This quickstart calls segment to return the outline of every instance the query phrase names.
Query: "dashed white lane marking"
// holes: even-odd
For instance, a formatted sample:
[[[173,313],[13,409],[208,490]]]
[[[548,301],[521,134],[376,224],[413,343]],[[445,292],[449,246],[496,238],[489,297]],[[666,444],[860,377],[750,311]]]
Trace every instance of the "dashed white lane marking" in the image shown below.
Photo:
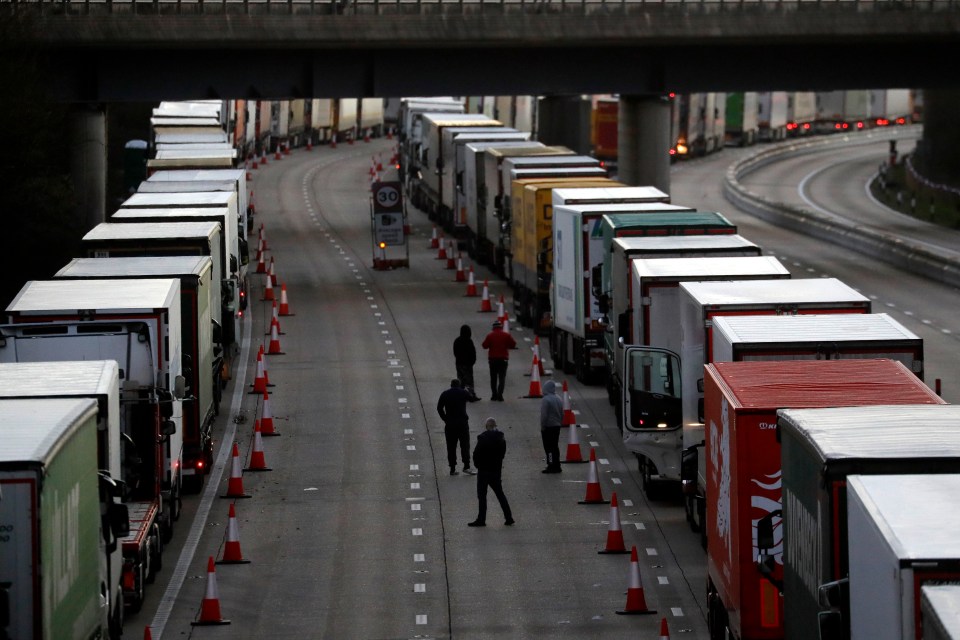
[[[404,397],[400,397],[402,398],[398,398],[398,402],[402,404],[404,404],[408,402],[408,399]]]
[[[411,435],[413,434],[413,430],[411,429],[404,429],[404,435]]]
[[[608,459],[604,458],[598,458],[598,463],[602,465],[608,465],[610,464]]]
[[[410,505],[411,511],[421,511],[421,509],[422,505],[418,503],[413,503],[411,504]]]
[[[671,611],[674,617],[684,617],[684,614],[682,608],[678,607],[671,607]]]
[[[417,593],[425,593],[426,591],[426,584],[424,583],[415,583],[414,586],[414,592]]]
[[[371,304],[370,307],[372,309],[377,309],[378,307],[378,305],[376,304]]]
[[[411,418],[411,414],[407,413],[402,413],[401,416],[402,419],[409,419]]]
[[[411,482],[410,485],[410,489],[413,490],[419,490],[420,488],[420,483],[418,482]]]
[[[418,554],[414,554],[413,559],[414,562],[425,562],[425,554],[419,553]]]
[[[411,533],[414,536],[422,536],[423,534],[423,529],[421,528],[412,528]]]
[[[419,465],[417,464],[410,464],[409,469],[411,471],[418,471],[419,469]]]
[[[667,585],[669,584],[669,580],[667,576],[659,576],[657,577],[658,581],[658,584],[663,585]]]
[[[632,500],[628,499],[622,499],[620,502],[626,507],[631,507],[634,505],[633,504]]]
[[[621,480],[618,478],[614,477],[610,479],[613,485],[614,484],[618,485],[622,484]]]
[[[635,528],[638,530],[645,530],[645,524],[641,522],[636,522],[638,523],[634,523]]]
[[[648,556],[657,556],[658,552],[656,548],[646,548],[645,550]]]
[[[419,625],[426,625],[428,624],[427,619],[427,615],[425,614],[419,614],[417,615],[416,616],[416,624]]]
[[[593,447],[600,447],[599,442],[595,441],[589,441],[590,446]]]
[[[414,445],[407,445],[406,448],[409,451],[414,451],[416,450],[416,446]]]
[[[398,372],[393,372],[393,377],[399,377],[402,375]]]
[[[383,342],[387,345],[392,345],[393,343],[393,341],[391,340],[386,340]]]
[[[396,390],[400,391],[405,389],[404,385],[395,385]]]

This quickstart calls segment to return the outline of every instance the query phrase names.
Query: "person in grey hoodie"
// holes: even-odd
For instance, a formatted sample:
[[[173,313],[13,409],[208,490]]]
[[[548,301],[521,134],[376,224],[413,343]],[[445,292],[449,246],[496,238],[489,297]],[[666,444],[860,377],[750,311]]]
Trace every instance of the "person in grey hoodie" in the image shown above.
[[[561,469],[559,449],[559,439],[563,418],[563,401],[556,393],[556,383],[550,379],[543,386],[543,395],[540,407],[540,422],[541,436],[546,458],[547,467],[541,473],[560,473]]]

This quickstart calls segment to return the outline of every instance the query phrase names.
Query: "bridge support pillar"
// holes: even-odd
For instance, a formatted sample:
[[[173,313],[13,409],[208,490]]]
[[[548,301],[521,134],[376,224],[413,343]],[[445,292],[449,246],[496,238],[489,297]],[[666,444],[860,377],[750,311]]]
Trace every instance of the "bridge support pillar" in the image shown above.
[[[101,104],[79,104],[72,107],[69,119],[69,146],[71,178],[77,199],[76,218],[88,229],[105,221],[107,181],[106,106]]]
[[[621,95],[619,101],[618,132],[618,179],[626,184],[638,186],[652,186],[670,194],[670,140],[671,120],[670,103],[667,97],[658,95],[630,96]]]

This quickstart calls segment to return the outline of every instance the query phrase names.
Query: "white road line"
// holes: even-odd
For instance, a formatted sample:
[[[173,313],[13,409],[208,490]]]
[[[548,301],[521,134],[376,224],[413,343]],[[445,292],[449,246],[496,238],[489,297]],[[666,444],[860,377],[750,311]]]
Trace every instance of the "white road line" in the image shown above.
[[[232,447],[236,433],[236,422],[228,419],[214,466],[206,480],[207,485],[168,585],[160,602],[153,620],[150,625],[153,636],[159,640],[167,623],[198,546],[202,534],[205,529],[210,509],[218,491],[228,457],[232,454]],[[246,389],[245,383],[247,367],[241,365],[235,373],[235,385],[229,415],[239,415]],[[242,324],[244,332],[237,362],[247,364],[249,356],[252,316],[246,315]]]
[[[411,532],[413,536],[422,536],[423,534],[423,529],[421,528],[412,528]]]
[[[684,617],[684,614],[682,608],[678,607],[671,607],[671,611],[674,617]]]
[[[614,477],[610,479],[613,485],[614,484],[618,485],[622,484],[621,480],[618,478]]]
[[[428,624],[427,619],[427,615],[425,614],[419,614],[417,615],[416,616],[416,624],[419,625],[426,625]]]
[[[420,488],[420,483],[418,482],[414,482],[410,483],[410,489],[413,490],[419,490]]]
[[[669,580],[667,576],[659,576],[657,577],[658,581],[658,584],[663,585],[667,585],[669,584]]]
[[[635,528],[638,530],[645,530],[645,524],[641,522],[636,522],[638,523],[634,523]]]
[[[414,592],[417,593],[425,593],[426,591],[426,587],[425,583],[415,583],[414,586]]]
[[[407,445],[406,448],[409,451],[414,451],[416,450],[416,446],[414,445]]]
[[[597,460],[599,464],[604,465],[608,465],[610,464],[608,459],[604,458],[598,458]]]
[[[409,470],[412,471],[418,471],[419,469],[419,465],[417,464],[410,464],[409,466]]]
[[[413,503],[411,504],[410,505],[411,511],[420,511],[422,506],[421,504],[417,503]]]
[[[622,499],[620,502],[626,507],[631,507],[634,505],[633,504],[632,500],[628,499]]]
[[[422,554],[414,554],[413,559],[414,562],[425,562],[425,554],[420,553]]]

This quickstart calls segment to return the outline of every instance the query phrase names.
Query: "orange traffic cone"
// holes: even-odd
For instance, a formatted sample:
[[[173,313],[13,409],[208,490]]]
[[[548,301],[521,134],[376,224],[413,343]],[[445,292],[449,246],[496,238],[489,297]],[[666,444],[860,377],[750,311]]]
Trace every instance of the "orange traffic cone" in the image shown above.
[[[266,150],[265,148],[261,150],[261,155],[260,164],[263,165],[267,165],[268,163]]]
[[[456,266],[455,282],[466,282],[466,275],[463,266],[462,258],[462,254],[458,254]]]
[[[268,275],[270,279],[272,286],[277,286],[277,278],[275,274],[275,270],[274,259],[272,256],[271,258],[268,271]]]
[[[144,637],[143,635],[144,640],[152,640],[152,635],[151,630],[149,626],[145,626],[144,631]]]
[[[268,275],[266,282],[263,296],[262,301],[269,301],[275,299],[273,289],[272,280]]]
[[[259,240],[262,246],[263,251],[268,251],[268,246],[266,238],[266,234],[264,226],[262,222],[259,229]]]
[[[288,141],[287,143],[285,143],[283,147],[283,151],[285,155],[290,155],[291,151],[290,145]]]
[[[240,548],[239,531],[236,519],[235,506],[232,502],[229,507],[227,531],[227,539],[225,543],[223,557],[215,564],[244,564],[252,562],[248,559],[244,559]]]
[[[271,471],[272,469],[266,466],[261,434],[261,425],[258,420],[255,425],[253,449],[251,453],[250,465],[243,471]]]
[[[336,149],[337,145],[337,137],[336,133],[333,133],[331,138],[330,147],[332,149]]]
[[[281,160],[282,158],[282,152],[281,145],[280,146],[279,143],[275,149],[274,159],[277,160]]]
[[[278,335],[285,335],[280,326],[279,319],[278,306],[276,300],[273,300],[272,303],[271,326],[275,324],[277,328]],[[263,335],[270,335],[268,332]]]
[[[256,269],[256,273],[267,273],[266,266],[262,249],[258,249],[257,258],[258,261]],[[262,239],[261,241],[261,247],[262,245]]]
[[[270,402],[269,394],[265,390],[263,400],[263,406],[261,420],[259,420],[260,433],[265,436],[277,436],[281,435],[275,428]]]
[[[545,376],[545,371],[543,365],[543,363],[540,351],[540,347],[539,336],[535,336],[534,340],[533,351],[537,358],[539,363],[539,371],[541,378]]]
[[[626,615],[649,614],[657,613],[655,610],[648,609],[645,600],[640,575],[637,549],[634,545],[631,550],[631,555],[629,575],[629,585],[627,593],[627,601],[624,610],[620,610],[616,611],[617,614]]]
[[[279,309],[278,316],[291,316],[296,314],[290,312],[286,286],[285,284],[281,283],[281,293]]]
[[[498,304],[497,319],[502,323],[506,320],[505,303],[503,294],[501,294],[499,298]]]
[[[562,389],[563,403],[563,411],[562,426],[576,426],[576,418],[572,409],[567,382],[563,381]]]
[[[265,388],[274,387],[275,385],[270,382],[268,368],[266,359],[261,357],[262,364],[263,368],[263,375],[265,382]],[[258,352],[261,356],[265,354],[264,346],[261,344],[259,347]]]
[[[439,247],[439,239],[437,233],[437,229],[434,224],[432,231],[430,246],[431,249],[435,249]]]
[[[250,498],[250,495],[245,494],[242,481],[242,472],[239,455],[239,447],[234,441],[232,453],[233,457],[231,471],[231,475],[228,482],[227,493],[221,496],[223,498]]]
[[[256,170],[258,167],[258,160],[256,156],[255,155],[252,159],[251,164],[250,166],[252,170]]]
[[[312,138],[308,136],[306,143],[306,151],[312,151],[313,146],[312,145]]]
[[[599,483],[596,458],[595,449],[591,448],[586,493],[584,500],[580,501],[579,504],[608,504],[608,501],[603,499],[601,488]]]
[[[439,242],[438,249],[438,254],[436,258],[443,260],[447,259],[446,243],[441,232],[438,242]]]
[[[447,257],[446,269],[452,270],[456,268],[456,262],[454,257],[455,245],[454,241],[450,239],[448,248]]]
[[[604,554],[624,554],[629,553],[625,548],[623,535],[620,518],[616,492],[613,492],[611,497],[610,522],[607,537],[606,548],[597,553]]]
[[[568,427],[568,443],[564,460],[561,461],[564,463],[584,463],[587,461],[582,458],[581,450],[578,438],[577,429],[578,428],[576,424],[570,424]]]
[[[663,617],[660,623],[659,640],[669,640],[669,630],[667,621],[666,617]]]
[[[256,375],[250,394],[261,394],[265,392],[267,385],[263,363],[263,351],[261,346],[257,356]]]
[[[489,295],[488,281],[484,280],[482,291],[481,300],[481,304],[479,312],[491,312],[493,311]]]
[[[468,272],[467,287],[465,297],[477,297],[477,291],[473,266],[471,265]]]
[[[202,601],[199,619],[191,622],[192,626],[223,625],[230,624],[230,621],[222,618],[220,608],[219,597],[215,573],[215,566],[214,557],[210,556],[208,561],[207,576],[207,582],[205,595]]]
[[[534,353],[534,356],[531,373],[531,377],[528,394],[523,397],[530,398],[542,398],[543,396],[539,373],[539,361]]]
[[[271,324],[271,329],[270,340],[266,354],[267,355],[285,355],[285,353],[281,350],[280,343],[277,331],[277,324]]]

